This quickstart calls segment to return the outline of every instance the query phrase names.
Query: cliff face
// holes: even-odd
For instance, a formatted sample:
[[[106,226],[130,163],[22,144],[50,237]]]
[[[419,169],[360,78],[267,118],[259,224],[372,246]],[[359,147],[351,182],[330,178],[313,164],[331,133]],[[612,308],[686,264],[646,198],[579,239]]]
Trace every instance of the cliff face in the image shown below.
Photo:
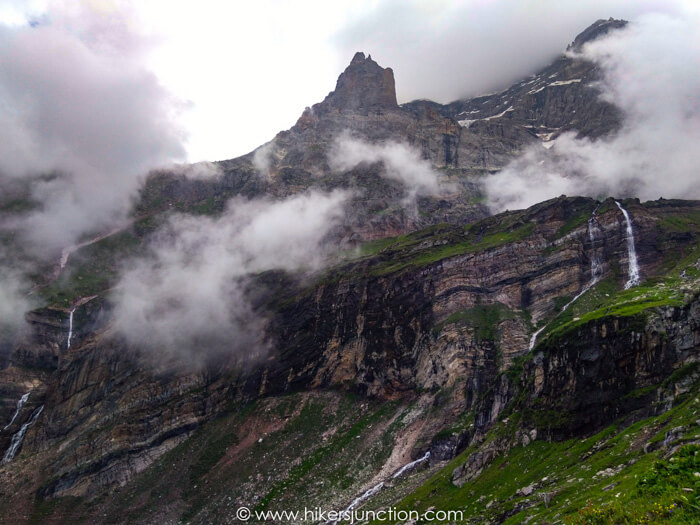
[[[700,300],[696,299],[680,307],[666,307],[657,312],[645,312],[629,317],[596,320],[542,344],[526,367],[523,376],[531,380],[527,388],[528,399],[532,402],[537,399],[538,411],[557,413],[560,420],[551,425],[548,431],[564,435],[580,435],[592,428],[598,428],[620,417],[633,414],[638,411],[648,415],[668,409],[672,403],[673,396],[659,399],[653,387],[662,383],[683,365],[697,361],[700,342]]]
[[[564,298],[571,299],[591,282],[591,258],[600,260],[599,281],[622,279],[628,263],[626,232],[618,209],[607,202],[595,216],[600,235],[591,245],[588,229],[588,218],[598,204],[588,199],[560,199],[544,203],[524,212],[499,217],[499,221],[479,222],[468,231],[445,227],[433,230],[427,238],[416,237],[414,245],[404,241],[404,245],[327,276],[327,283],[299,293],[297,301],[283,307],[270,326],[282,358],[264,373],[270,385],[276,376],[283,388],[353,383],[370,395],[390,395],[401,390],[440,388],[466,380],[476,385],[486,384],[521,355],[527,353],[532,326],[543,323],[561,310]],[[664,249],[675,251],[679,246],[658,227],[658,218],[639,205],[632,207],[639,239],[638,256],[645,272],[652,273],[664,262]],[[523,238],[484,249],[471,249],[486,238],[495,224],[509,229],[510,236]],[[443,248],[461,244],[466,245],[447,258],[441,258]],[[308,363],[304,358],[310,348],[323,350]],[[472,388],[474,394],[482,394],[481,387]]]
[[[582,198],[561,198],[522,211],[503,214],[465,228],[442,226],[404,238],[376,254],[330,271],[315,284],[298,285],[266,303],[267,337],[274,349],[268,360],[246,370],[231,365],[182,374],[172,370],[159,373],[110,333],[109,326],[98,321],[108,316],[106,303],[88,301],[74,311],[74,338],[66,350],[66,313],[48,309],[32,313],[32,320],[41,329],[18,349],[3,377],[24,375],[23,389],[31,382],[42,385],[32,392],[33,408],[43,403],[44,415],[29,429],[22,450],[42,472],[50,472],[34,490],[43,500],[66,495],[93,498],[111,485],[127,483],[155,460],[233,404],[300,390],[345,387],[381,399],[402,399],[417,391],[450,391],[454,411],[474,414],[477,429],[489,428],[521,388],[504,374],[528,349],[533,324],[544,323],[560,312],[563,299],[577,295],[591,279],[591,257],[601,260],[601,280],[616,289],[626,280],[627,251],[625,219],[611,200],[601,204]],[[658,382],[696,354],[697,335],[696,305],[655,320],[646,336],[642,327],[630,332],[634,319],[604,320],[557,337],[555,330],[540,343],[523,373],[527,393],[540,409],[569,414],[571,423],[552,430],[568,435],[605,424],[632,406],[613,403],[627,392]],[[697,209],[694,203],[643,206],[631,201],[626,205],[635,222],[642,275],[651,276],[664,262],[664,254],[687,249],[696,237],[677,237],[664,230],[664,219]],[[14,426],[3,434],[3,446],[32,411],[28,404]],[[595,209],[600,238],[590,244],[588,220]],[[36,363],[57,357],[40,375],[35,369]]]

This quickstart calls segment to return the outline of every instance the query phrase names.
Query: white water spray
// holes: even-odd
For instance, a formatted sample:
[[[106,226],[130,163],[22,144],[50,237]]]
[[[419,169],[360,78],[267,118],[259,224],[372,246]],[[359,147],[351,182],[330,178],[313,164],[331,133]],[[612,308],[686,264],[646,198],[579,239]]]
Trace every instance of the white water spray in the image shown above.
[[[595,243],[596,243],[596,233],[598,230],[597,221],[595,217],[598,207],[593,213],[588,222],[588,233],[591,246],[591,280],[589,288],[595,284],[602,276],[602,269],[601,262],[598,256]]]
[[[24,394],[17,403],[17,407],[15,412],[10,421],[3,429],[3,431],[6,430],[12,425],[16,418],[19,414],[23,406],[26,402],[27,401],[30,394],[30,392],[29,392],[25,394]]]
[[[67,340],[67,349],[70,349],[73,329],[73,319],[75,308],[75,307],[71,309],[69,317],[69,330]]]
[[[568,307],[574,303],[597,283],[602,275],[602,270],[600,261],[597,255],[595,243],[596,239],[596,233],[597,229],[595,216],[598,208],[596,208],[588,221],[588,234],[592,249],[591,256],[591,276],[590,280],[579,293],[564,306],[557,315],[559,315],[568,309]],[[528,351],[532,351],[537,341],[537,337],[548,325],[546,324],[531,335]]]
[[[546,324],[540,328],[533,333],[530,339],[528,351],[532,351],[536,343],[537,339],[537,338],[541,332],[545,329],[547,325]]]
[[[381,481],[368,489],[352,501],[340,515],[342,520],[349,519],[351,512],[363,503],[371,498],[382,490],[385,486],[385,482]],[[399,477],[407,471],[426,461],[430,458],[430,451],[427,451],[422,457],[403,466],[394,473],[391,477],[391,479],[395,479]],[[326,525],[336,525],[339,521],[329,521]]]
[[[615,201],[616,204],[624,216],[626,223],[626,240],[628,252],[628,263],[629,267],[628,274],[628,280],[625,286],[625,290],[640,284],[640,275],[636,252],[632,222],[628,213],[619,202]]]
[[[3,458],[2,463],[5,464],[11,461],[16,455],[28,430],[36,421],[42,412],[44,407],[43,405],[34,410],[34,411],[28,420],[22,426],[19,431],[12,436],[10,445]]]
[[[419,464],[422,463],[430,458],[430,451],[427,451],[424,456],[401,467],[392,477],[392,479],[398,478],[405,472],[413,468]]]

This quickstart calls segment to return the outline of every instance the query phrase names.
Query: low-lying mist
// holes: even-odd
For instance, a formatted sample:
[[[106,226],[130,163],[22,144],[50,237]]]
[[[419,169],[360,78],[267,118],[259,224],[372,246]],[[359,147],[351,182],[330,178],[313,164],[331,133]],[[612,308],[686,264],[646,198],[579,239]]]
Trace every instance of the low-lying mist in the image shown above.
[[[328,159],[331,169],[342,171],[347,171],[362,163],[382,163],[384,167],[382,175],[389,179],[400,182],[405,188],[406,193],[403,205],[415,207],[416,197],[420,195],[437,195],[454,191],[452,186],[441,181],[438,175],[432,168],[430,162],[422,158],[419,152],[405,144],[396,142],[373,144],[353,137],[349,134],[345,133],[336,138],[328,155]]]
[[[147,68],[147,57],[151,43],[131,27],[128,9],[114,11],[108,20],[98,11],[85,4],[70,6],[59,2],[50,5],[45,15],[34,23],[25,25],[0,24],[0,109],[0,191],[17,179],[27,181],[31,188],[31,197],[39,205],[7,227],[23,234],[26,247],[43,256],[54,256],[85,233],[112,225],[126,215],[142,178],[149,169],[185,159],[184,132],[177,119],[185,105],[171,94]]]
[[[175,215],[151,242],[148,256],[131,261],[124,269],[113,295],[116,330],[132,344],[151,351],[154,357],[174,357],[198,364],[202,360],[220,354],[249,361],[264,354],[263,331],[264,319],[253,308],[246,295],[246,285],[253,274],[275,269],[299,272],[316,270],[322,267],[329,252],[324,239],[344,216],[344,205],[350,196],[350,192],[338,191],[327,193],[312,191],[279,201],[267,199],[249,200],[233,198],[226,211],[218,218]]]
[[[12,341],[24,324],[24,315],[33,305],[31,297],[27,295],[28,284],[21,273],[4,265],[0,264],[0,344]]]

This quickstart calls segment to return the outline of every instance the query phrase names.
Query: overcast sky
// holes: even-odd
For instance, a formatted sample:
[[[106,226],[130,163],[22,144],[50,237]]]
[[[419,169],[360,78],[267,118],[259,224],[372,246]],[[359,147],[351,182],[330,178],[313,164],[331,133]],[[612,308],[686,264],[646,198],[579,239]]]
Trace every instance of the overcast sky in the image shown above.
[[[173,120],[167,143],[158,144],[165,160],[178,160],[177,147],[170,139],[181,135],[187,161],[218,160],[245,154],[295,123],[305,107],[319,101],[334,88],[337,77],[357,50],[369,53],[382,65],[394,68],[399,102],[426,97],[443,102],[499,88],[547,63],[571,41],[576,34],[598,18],[617,17],[634,18],[643,12],[658,11],[677,13],[698,8],[693,0],[466,0],[460,1],[334,0],[223,2],[215,0],[176,2],[165,0],[118,1],[110,0],[60,1],[40,0],[0,2],[0,23],[5,31],[15,31],[32,24],[62,33],[66,41],[73,39],[95,52],[94,75],[102,78],[110,69],[136,64],[155,75]],[[160,104],[158,122],[162,127],[164,105],[152,100],[157,88],[142,79],[136,94],[125,81],[123,97],[132,97],[145,92],[147,105]],[[63,74],[58,68],[46,68],[40,80],[49,84],[41,89],[51,91],[51,74]],[[56,55],[46,48],[46,60],[55,63]],[[80,97],[70,101],[75,112],[80,110]],[[15,59],[42,60],[36,55]],[[51,122],[54,127],[62,126],[61,120]],[[62,94],[42,93],[46,98]],[[119,97],[110,87],[110,96]]]

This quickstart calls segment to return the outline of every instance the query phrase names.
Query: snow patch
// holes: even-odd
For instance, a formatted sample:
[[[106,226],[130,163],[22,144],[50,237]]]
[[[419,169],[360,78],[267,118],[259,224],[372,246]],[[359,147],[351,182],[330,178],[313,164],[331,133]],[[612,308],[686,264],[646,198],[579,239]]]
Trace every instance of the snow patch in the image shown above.
[[[463,127],[469,127],[473,122],[478,121],[487,121],[500,118],[504,116],[507,113],[514,110],[513,106],[509,106],[506,110],[496,115],[479,119],[469,120],[462,120],[458,121],[458,124]]]
[[[552,86],[556,86],[569,85],[575,83],[579,83],[583,80],[579,78],[580,79],[573,79],[565,81],[556,81],[548,85]]]
[[[532,90],[527,93],[531,94],[535,94],[542,91],[548,87],[552,87],[568,85],[575,83],[579,83],[583,80],[579,78],[580,79],[574,79],[563,81],[557,81],[546,84],[538,88]]]

